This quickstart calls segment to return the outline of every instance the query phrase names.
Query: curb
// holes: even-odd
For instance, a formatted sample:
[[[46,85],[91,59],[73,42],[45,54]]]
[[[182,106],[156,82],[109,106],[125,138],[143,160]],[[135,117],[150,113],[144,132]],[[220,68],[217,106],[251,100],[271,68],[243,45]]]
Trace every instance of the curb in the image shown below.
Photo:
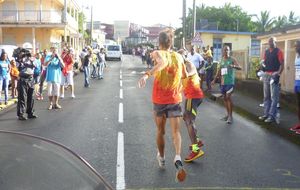
[[[284,127],[280,124],[279,125],[274,123],[269,124],[263,123],[264,122],[258,120],[258,115],[255,113],[253,113],[242,107],[238,105],[234,104],[233,108],[233,112],[242,116],[252,121],[259,126],[264,129],[269,131],[270,132],[278,135],[291,142],[300,146],[300,135],[296,134],[288,129]],[[219,93],[214,93],[210,94],[206,93],[205,96],[215,102],[222,106],[224,105],[223,102],[222,98]]]

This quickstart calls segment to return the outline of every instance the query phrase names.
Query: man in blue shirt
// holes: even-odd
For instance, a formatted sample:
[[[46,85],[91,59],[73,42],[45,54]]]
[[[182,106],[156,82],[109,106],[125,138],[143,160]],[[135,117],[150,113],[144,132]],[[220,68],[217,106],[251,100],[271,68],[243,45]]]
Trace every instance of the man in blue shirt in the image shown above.
[[[295,79],[294,90],[296,94],[297,99],[298,111],[298,123],[293,127],[289,129],[293,131],[294,131],[298,134],[300,134],[300,40],[299,40],[295,42],[295,48],[297,55],[296,54],[295,65]]]

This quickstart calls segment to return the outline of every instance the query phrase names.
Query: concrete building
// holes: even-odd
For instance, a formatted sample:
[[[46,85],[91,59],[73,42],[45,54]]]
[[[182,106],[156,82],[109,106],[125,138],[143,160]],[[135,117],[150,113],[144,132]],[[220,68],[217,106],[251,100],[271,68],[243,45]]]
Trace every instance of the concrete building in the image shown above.
[[[118,44],[119,44],[126,39],[129,35],[130,22],[128,21],[114,21],[114,36],[115,42],[116,40]]]
[[[79,45],[81,36],[78,30],[78,14],[80,11],[80,7],[77,2],[77,0],[33,0],[29,1],[23,0],[4,0],[0,5],[0,44],[5,44],[21,46],[25,43],[32,45],[33,51],[37,48],[41,49],[48,48],[51,46],[55,46],[59,48],[63,45],[64,42],[75,48],[79,48]]]
[[[149,34],[147,35],[149,43],[153,44],[154,46],[158,47],[159,43],[158,45],[158,41],[159,33],[166,28],[167,28],[167,26],[159,24],[155,25],[149,27],[145,27],[149,32]]]
[[[92,36],[93,40],[92,38],[93,43],[95,43],[99,45],[101,45],[105,44],[105,43],[106,37],[105,39],[106,33],[102,30],[106,27],[104,25],[103,27],[100,21],[93,21],[93,25]],[[91,22],[87,22],[86,25],[86,27],[89,31],[91,27]]]

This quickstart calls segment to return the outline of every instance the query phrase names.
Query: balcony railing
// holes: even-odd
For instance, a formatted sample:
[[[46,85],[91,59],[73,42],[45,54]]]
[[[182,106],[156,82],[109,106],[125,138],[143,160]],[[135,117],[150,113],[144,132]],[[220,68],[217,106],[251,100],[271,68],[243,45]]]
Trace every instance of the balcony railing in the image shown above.
[[[38,11],[21,10],[15,11],[17,10],[2,10],[0,13],[0,22],[3,23],[16,23],[20,24],[25,23],[62,23],[63,21],[63,16],[62,11],[52,10],[45,10],[41,11],[37,10]]]

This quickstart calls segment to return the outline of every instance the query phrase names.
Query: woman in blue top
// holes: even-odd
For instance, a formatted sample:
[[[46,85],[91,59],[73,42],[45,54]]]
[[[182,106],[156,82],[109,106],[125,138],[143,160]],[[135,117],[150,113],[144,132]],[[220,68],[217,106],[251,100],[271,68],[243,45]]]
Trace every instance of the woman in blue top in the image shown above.
[[[7,53],[3,52],[1,53],[0,64],[0,106],[2,103],[1,96],[2,88],[4,88],[5,98],[5,105],[7,105],[8,97],[8,89],[10,77],[10,63],[8,59]]]
[[[58,48],[51,48],[52,52],[52,53],[46,56],[45,61],[45,65],[47,66],[46,77],[48,92],[48,93],[50,104],[48,108],[49,110],[54,109],[61,109],[61,107],[58,103],[59,92],[61,80],[61,71],[64,66],[63,60],[61,58],[58,54],[57,49]]]

